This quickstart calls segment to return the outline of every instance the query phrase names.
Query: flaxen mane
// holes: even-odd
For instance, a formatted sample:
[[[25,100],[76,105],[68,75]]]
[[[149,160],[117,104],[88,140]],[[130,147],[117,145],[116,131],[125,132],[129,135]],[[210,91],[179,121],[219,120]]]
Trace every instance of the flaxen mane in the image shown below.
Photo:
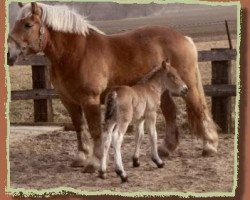
[[[42,10],[42,20],[44,24],[56,31],[59,31],[69,33],[73,33],[85,35],[88,34],[90,29],[96,31],[101,34],[105,34],[103,32],[94,26],[89,23],[86,19],[86,17],[82,16],[69,8],[65,5],[61,6],[53,6],[45,4],[39,3],[37,3],[38,5]],[[31,10],[31,4],[26,4],[25,6],[21,8],[21,12],[20,13],[17,17],[17,19],[20,19],[25,18],[32,15]]]

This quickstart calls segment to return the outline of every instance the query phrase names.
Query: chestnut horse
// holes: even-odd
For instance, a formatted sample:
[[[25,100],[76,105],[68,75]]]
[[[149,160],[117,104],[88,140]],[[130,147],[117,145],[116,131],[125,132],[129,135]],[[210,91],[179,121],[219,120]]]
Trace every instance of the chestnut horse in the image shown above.
[[[197,50],[191,38],[186,37],[170,28],[157,26],[150,26],[119,34],[106,35],[88,22],[83,17],[63,6],[52,6],[40,3],[31,3],[24,5],[18,3],[21,7],[13,29],[9,36],[9,59],[14,62],[19,55],[25,56],[43,51],[51,62],[50,72],[53,85],[58,93],[62,102],[68,111],[70,115],[77,134],[78,146],[78,155],[71,166],[85,166],[85,171],[94,171],[100,162],[101,132],[101,112],[100,108],[101,102],[107,89],[115,85],[133,85],[146,74],[161,64],[162,60],[168,60],[177,71],[190,90],[185,98],[189,120],[193,133],[203,138],[203,154],[209,155],[217,152],[218,138],[217,131],[207,106],[201,81],[197,58]],[[163,143],[158,149],[161,156],[167,155],[169,151],[173,151],[177,147],[179,134],[176,124],[176,107],[169,93],[165,92],[162,96],[161,107],[166,123],[166,135]],[[86,127],[88,127],[90,134],[93,139],[93,149],[91,144]]]

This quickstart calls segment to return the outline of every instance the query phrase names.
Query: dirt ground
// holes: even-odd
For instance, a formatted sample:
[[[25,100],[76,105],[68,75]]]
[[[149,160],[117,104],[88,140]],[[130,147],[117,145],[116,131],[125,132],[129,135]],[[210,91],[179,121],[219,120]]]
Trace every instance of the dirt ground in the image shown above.
[[[198,192],[228,192],[232,191],[233,181],[233,170],[234,162],[233,158],[234,142],[234,134],[221,134],[218,155],[214,157],[201,157],[202,146],[201,141],[195,139],[192,135],[182,134],[181,138],[180,145],[174,153],[170,157],[165,160],[165,167],[161,169],[157,168],[150,159],[150,148],[148,135],[146,135],[142,146],[141,165],[139,168],[133,168],[131,159],[134,146],[134,137],[133,133],[127,133],[122,146],[122,153],[124,165],[129,177],[129,182],[124,184],[120,184],[120,179],[116,175],[114,171],[113,158],[113,148],[110,152],[111,154],[108,169],[107,180],[98,179],[97,174],[83,174],[81,168],[73,168],[69,167],[76,149],[76,134],[72,131],[56,131],[51,133],[35,134],[11,133],[10,142],[10,174],[11,188],[42,189],[61,187],[71,187],[77,189],[92,191],[104,190],[119,191],[145,191]],[[158,127],[159,138],[163,138],[163,127]]]

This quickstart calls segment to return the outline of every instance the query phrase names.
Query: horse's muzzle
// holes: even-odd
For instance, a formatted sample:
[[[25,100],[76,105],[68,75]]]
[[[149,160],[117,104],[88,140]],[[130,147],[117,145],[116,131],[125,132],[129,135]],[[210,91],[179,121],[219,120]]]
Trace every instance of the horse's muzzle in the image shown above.
[[[7,56],[7,63],[9,66],[13,66],[16,60],[17,60],[17,56],[16,55],[10,56],[10,54],[8,51]]]

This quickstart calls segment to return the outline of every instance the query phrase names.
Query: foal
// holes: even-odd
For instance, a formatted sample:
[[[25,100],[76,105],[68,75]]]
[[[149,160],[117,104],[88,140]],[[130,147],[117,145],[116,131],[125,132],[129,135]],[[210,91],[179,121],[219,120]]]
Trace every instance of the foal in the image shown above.
[[[159,108],[161,96],[166,90],[181,95],[186,95],[188,89],[186,85],[182,80],[175,69],[163,61],[162,63],[162,67],[143,83],[135,85],[131,87],[127,86],[121,86],[114,88],[114,90],[107,94],[105,101],[106,108],[105,117],[105,130],[103,134],[102,147],[102,156],[99,174],[100,178],[106,178],[106,165],[108,153],[111,141],[115,151],[115,170],[123,182],[127,182],[127,176],[122,164],[121,151],[121,146],[124,134],[127,130],[129,124],[133,121],[135,121],[137,129],[136,138],[136,146],[133,157],[133,166],[136,167],[140,166],[139,159],[139,152],[144,133],[144,121],[149,131],[151,144],[152,160],[160,169],[165,165],[158,155],[157,146],[156,117],[158,108]]]

